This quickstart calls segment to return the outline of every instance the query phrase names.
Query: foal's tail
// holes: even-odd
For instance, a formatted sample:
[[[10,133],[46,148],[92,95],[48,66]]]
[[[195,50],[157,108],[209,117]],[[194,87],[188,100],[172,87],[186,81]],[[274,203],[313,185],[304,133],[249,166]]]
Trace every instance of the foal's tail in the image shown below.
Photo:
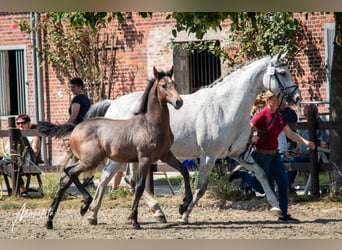
[[[50,136],[58,138],[61,138],[66,136],[70,134],[73,130],[75,126],[74,124],[64,124],[58,125],[47,122],[39,121],[37,127],[38,133],[45,136]]]
[[[109,100],[105,100],[93,104],[90,108],[86,114],[84,119],[88,119],[94,117],[104,117],[108,109],[111,104],[111,101]]]

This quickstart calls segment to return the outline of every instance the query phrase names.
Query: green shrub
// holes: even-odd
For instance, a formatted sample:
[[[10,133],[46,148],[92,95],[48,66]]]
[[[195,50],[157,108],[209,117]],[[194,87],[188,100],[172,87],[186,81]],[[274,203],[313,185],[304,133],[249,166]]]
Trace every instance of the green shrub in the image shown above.
[[[207,190],[206,195],[209,198],[224,200],[228,200],[232,201],[241,200],[245,198],[237,183],[235,182],[229,183],[228,180],[229,175],[226,174],[222,176],[220,174],[213,171],[210,176]],[[190,177],[191,187],[193,192],[196,190],[198,182],[198,171],[194,172]],[[180,191],[180,193],[184,193],[184,181],[182,181],[182,185]]]
[[[46,173],[45,176],[43,176],[42,180],[43,184],[42,191],[45,197],[47,197],[53,199],[55,196],[57,189],[59,185],[60,179],[60,173]],[[67,192],[65,192],[63,196],[63,200],[68,199],[75,196]]]

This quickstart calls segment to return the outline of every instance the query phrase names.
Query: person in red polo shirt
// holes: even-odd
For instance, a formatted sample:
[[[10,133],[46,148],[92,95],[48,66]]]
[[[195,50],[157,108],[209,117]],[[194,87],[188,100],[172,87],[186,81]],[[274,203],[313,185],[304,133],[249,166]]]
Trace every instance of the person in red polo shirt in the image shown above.
[[[313,142],[307,140],[300,136],[289,127],[281,114],[277,112],[275,119],[270,123],[271,120],[280,104],[281,100],[270,91],[265,91],[266,107],[253,117],[250,122],[252,132],[256,131],[260,132],[259,136],[252,136],[251,139],[255,144],[255,149],[252,153],[252,156],[258,165],[264,170],[267,177],[272,176],[276,182],[278,187],[278,196],[280,209],[282,210],[282,217],[277,218],[279,222],[298,222],[298,220],[291,217],[288,213],[288,177],[281,158],[277,150],[278,146],[278,136],[283,131],[288,138],[298,143],[303,144],[312,149],[316,148]],[[264,191],[260,183],[254,175],[239,169],[241,168],[235,168],[229,178],[229,182],[240,177],[256,191],[263,194]]]

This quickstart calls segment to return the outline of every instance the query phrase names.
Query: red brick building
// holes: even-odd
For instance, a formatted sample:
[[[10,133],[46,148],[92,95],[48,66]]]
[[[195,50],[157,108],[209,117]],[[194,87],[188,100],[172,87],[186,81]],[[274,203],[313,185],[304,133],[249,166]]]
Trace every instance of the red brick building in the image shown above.
[[[22,113],[30,114],[34,122],[40,119],[44,119],[56,123],[62,123],[66,121],[69,115],[68,108],[72,97],[68,89],[67,81],[61,82],[52,67],[43,63],[43,67],[39,71],[39,59],[30,47],[35,38],[21,31],[15,22],[19,20],[33,20],[38,14],[28,13],[0,13],[0,111],[2,128],[7,128],[7,116]],[[112,94],[113,98],[129,92],[144,90],[147,80],[151,78],[153,66],[163,69],[169,69],[173,63],[175,67],[175,77],[180,93],[190,93],[199,87],[192,82],[196,73],[192,69],[199,60],[210,61],[207,54],[203,55],[204,59],[194,58],[184,52],[172,50],[166,47],[172,37],[172,31],[175,21],[171,19],[166,20],[167,13],[153,13],[153,17],[144,19],[137,15],[133,14],[130,20],[130,31],[121,34],[121,44],[117,48],[117,56],[116,83]],[[328,112],[329,92],[329,74],[331,66],[335,19],[333,14],[324,14],[316,13],[305,18],[305,14],[296,13],[297,17],[303,20],[306,30],[306,48],[296,57],[298,64],[291,66],[294,80],[299,84],[305,102],[312,101],[319,103],[320,112]],[[49,140],[46,147],[48,161],[52,164],[58,164],[57,160],[63,149],[59,146],[59,142]],[[227,46],[227,32],[229,28],[228,22],[222,25],[222,31],[217,32],[211,31],[203,38],[207,40],[217,40],[221,46]],[[214,65],[210,65],[209,81],[229,71],[227,66],[214,57]],[[183,33],[177,36],[177,42],[197,40],[193,37]]]

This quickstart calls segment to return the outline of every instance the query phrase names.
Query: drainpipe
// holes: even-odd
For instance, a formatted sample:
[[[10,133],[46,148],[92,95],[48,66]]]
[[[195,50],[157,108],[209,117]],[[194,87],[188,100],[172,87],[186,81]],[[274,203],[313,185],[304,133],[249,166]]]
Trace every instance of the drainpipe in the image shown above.
[[[41,55],[36,51],[32,48],[32,57],[33,65],[32,67],[34,87],[35,103],[35,116],[37,121],[45,119],[44,110],[44,99],[42,73],[42,68],[40,67],[41,63]],[[31,31],[31,41],[32,47],[36,47],[41,48],[41,34],[39,30],[37,31]],[[35,26],[39,20],[40,14],[36,12],[30,12],[30,19],[31,29]],[[46,142],[45,137],[42,137],[42,145],[41,150],[42,160],[46,162],[47,155],[46,150]]]
[[[38,92],[37,87],[37,82],[36,65],[37,65],[36,56],[35,50],[32,48],[36,47],[35,32],[33,31],[32,30],[30,35],[31,37],[32,55],[32,72],[33,76],[34,92],[34,96],[37,97],[38,94],[36,93]],[[32,12],[30,12],[30,22],[31,30],[34,26],[35,22],[34,17],[34,13]],[[37,99],[36,97],[35,99],[35,116],[38,120],[38,106]]]
[[[38,120],[45,120],[44,103],[44,93],[43,74],[41,65],[42,63],[42,58],[40,53],[36,51],[36,59],[37,65],[36,63],[37,83],[37,89],[38,109],[38,117],[37,115]],[[36,40],[36,46],[40,49],[42,48],[41,31],[37,29],[35,38]],[[46,161],[47,152],[46,149],[46,142],[45,137],[42,137],[42,155],[43,161],[47,162]],[[40,13],[36,12],[35,11],[34,16],[35,21],[37,24],[40,20]]]

